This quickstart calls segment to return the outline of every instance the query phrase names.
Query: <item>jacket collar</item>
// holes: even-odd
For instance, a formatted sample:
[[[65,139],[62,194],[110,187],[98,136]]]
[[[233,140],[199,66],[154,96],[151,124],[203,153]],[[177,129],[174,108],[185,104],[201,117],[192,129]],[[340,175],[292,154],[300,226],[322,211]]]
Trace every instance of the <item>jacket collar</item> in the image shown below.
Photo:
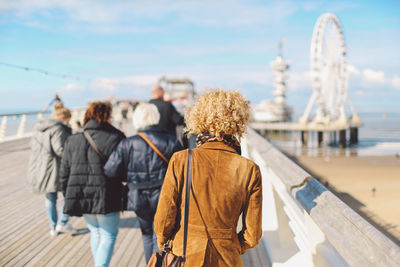
[[[111,128],[111,126],[110,124],[106,122],[99,124],[98,124],[96,120],[91,119],[85,124],[84,129],[84,130],[101,129],[107,129]]]
[[[197,148],[201,149],[220,150],[222,150],[238,154],[235,149],[221,141],[216,141],[212,142],[206,142],[202,144]]]
[[[151,125],[153,126],[149,126],[138,130],[140,132],[156,132],[165,133],[169,133],[166,129],[158,125]]]

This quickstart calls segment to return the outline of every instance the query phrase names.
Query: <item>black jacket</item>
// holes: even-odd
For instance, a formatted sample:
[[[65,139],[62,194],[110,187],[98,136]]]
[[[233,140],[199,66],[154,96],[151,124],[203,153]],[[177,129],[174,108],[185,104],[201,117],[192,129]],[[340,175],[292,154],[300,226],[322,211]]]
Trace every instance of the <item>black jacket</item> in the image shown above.
[[[104,161],[91,146],[85,137],[83,133],[76,133],[68,138],[65,144],[61,165],[60,176],[60,181],[65,198],[64,213],[74,216],[80,216],[85,213],[88,214],[105,214],[121,210],[121,196],[122,186],[120,181],[107,179],[103,171]],[[108,123],[99,124],[94,120],[89,120],[83,129],[88,132],[101,152],[107,159],[119,142],[125,137],[123,133]]]
[[[112,179],[119,180],[119,177],[125,177],[129,187],[128,199],[132,199],[132,189],[140,189],[161,188],[168,165],[140,136],[134,135],[124,140],[117,146],[116,150],[112,153],[104,167],[104,173]],[[160,150],[160,151],[167,159],[171,158],[173,153],[182,149],[181,145],[176,137],[169,134],[165,129],[155,126],[140,131]],[[128,201],[128,210],[131,210],[130,201]]]
[[[169,102],[164,101],[161,97],[157,99],[152,99],[148,102],[154,104],[157,108],[160,114],[159,126],[163,128],[167,129],[168,132],[173,135],[176,136],[176,126],[179,125],[183,125],[184,121],[184,120],[183,116],[179,113],[178,112],[173,105]]]

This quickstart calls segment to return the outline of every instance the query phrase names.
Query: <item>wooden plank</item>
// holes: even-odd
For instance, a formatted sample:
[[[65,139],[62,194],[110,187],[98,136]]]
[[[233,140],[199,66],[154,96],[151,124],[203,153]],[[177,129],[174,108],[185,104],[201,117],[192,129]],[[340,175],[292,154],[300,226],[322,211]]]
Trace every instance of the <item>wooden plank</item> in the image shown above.
[[[45,200],[44,195],[33,194],[26,182],[26,174],[30,151],[29,146],[29,139],[0,143],[0,262],[0,266],[93,266],[93,260],[90,247],[90,233],[74,236],[63,234],[52,238],[49,233],[49,225],[45,209]],[[121,215],[120,233],[117,238],[113,256],[110,266],[145,266],[141,234],[137,221],[133,212],[126,212]],[[71,217],[69,222],[76,228],[85,229],[86,223],[83,218]],[[57,201],[61,202],[62,197]]]
[[[4,217],[10,219],[1,221],[1,225],[5,225],[3,227],[4,230],[1,231],[0,240],[11,242],[13,240],[18,238],[26,233],[36,227],[40,224],[47,222],[47,216],[42,212],[37,213],[35,205],[29,206],[29,205],[25,208],[32,208],[27,210],[27,212],[18,213],[17,215],[12,213],[10,216],[4,215]],[[21,211],[25,211],[25,209],[21,209]]]
[[[132,252],[135,245],[140,239],[141,241],[141,237],[140,233],[138,233],[137,229],[129,229],[126,234],[124,239],[120,240],[124,242],[120,244],[122,245],[116,247],[114,253],[110,266],[130,266],[127,264],[129,261],[130,257],[133,253]]]
[[[57,242],[59,242],[58,236],[56,237],[52,237],[48,235],[45,235],[45,241],[42,245],[37,247],[34,251],[32,251],[31,257],[32,258],[25,262],[26,266],[41,266],[38,264],[42,258],[43,257],[54,247]],[[84,238],[83,238],[76,239],[83,244],[88,241]],[[80,246],[79,243],[73,249],[73,250],[77,250],[81,249],[81,244]],[[81,220],[77,220],[78,222],[77,227],[80,227],[81,223]],[[72,261],[74,258],[74,254],[73,253],[71,259],[68,260]],[[74,265],[69,265],[72,266]]]
[[[142,240],[142,236],[140,230],[141,229],[135,229],[137,232],[137,236],[138,236],[131,245],[130,248],[131,253],[128,255],[130,256],[124,259],[127,260],[122,262],[123,266],[139,266],[140,262],[145,262],[144,256],[144,252]],[[142,266],[146,265],[144,264],[145,265],[140,265]]]
[[[68,235],[63,235],[58,238],[57,237],[57,242],[45,256],[41,258],[39,262],[37,263],[41,266],[56,266],[49,263],[53,262],[57,263],[60,253],[62,253],[63,247],[65,247],[67,243],[71,241],[73,237],[72,237]]]
[[[8,264],[8,265],[15,266],[23,266],[33,258],[43,247],[47,245],[48,241],[51,237],[45,233],[44,233],[37,235],[34,241],[23,249],[23,250],[19,252],[17,256],[12,259]]]
[[[38,228],[35,229],[25,234],[16,240],[14,238],[14,242],[4,250],[1,252],[0,257],[2,263],[5,264],[9,263],[9,262],[19,254],[21,253],[28,247],[39,237],[44,234],[45,230]]]
[[[56,238],[60,239],[60,237],[65,239],[65,245],[61,247],[60,251],[55,255],[51,258],[51,259],[47,264],[50,266],[66,266],[69,262],[70,257],[74,256],[75,255],[71,254],[71,250],[79,248],[82,249],[85,247],[89,244],[90,244],[89,238],[78,238],[80,237],[76,235],[64,234],[59,234]],[[79,229],[80,229],[82,225],[85,225],[84,220],[81,218],[79,218],[79,227],[76,221],[75,224],[72,224],[74,228]],[[82,239],[87,240],[87,243],[81,243],[81,247],[78,247],[77,244]],[[85,234],[85,235],[89,236],[89,233]]]
[[[138,233],[136,229],[131,229],[138,226],[137,222],[133,225],[131,225],[131,221],[129,221],[130,218],[126,215],[125,215],[120,226],[120,232],[118,235],[117,243],[114,250],[114,254],[110,262],[110,266],[128,266],[123,264],[126,258],[128,258],[131,252],[131,248],[132,242],[137,239],[142,237],[138,237]]]
[[[79,263],[81,258],[87,253],[91,253],[90,246],[90,233],[88,232],[86,233],[78,236],[74,236],[74,241],[67,245],[69,245],[67,249],[68,250],[65,254],[63,258],[59,261],[57,265],[60,266],[75,266]],[[83,229],[87,226],[86,225],[85,221],[83,219],[79,219],[80,222],[76,229]]]

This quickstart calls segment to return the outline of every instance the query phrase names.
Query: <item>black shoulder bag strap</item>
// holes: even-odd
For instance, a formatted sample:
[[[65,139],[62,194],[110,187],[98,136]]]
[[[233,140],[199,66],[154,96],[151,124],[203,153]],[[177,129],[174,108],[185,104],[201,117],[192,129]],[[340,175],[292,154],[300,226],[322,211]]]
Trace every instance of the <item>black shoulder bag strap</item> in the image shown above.
[[[107,159],[100,151],[96,145],[94,141],[87,131],[83,131],[83,133],[85,137],[89,143],[99,156],[105,161],[107,161]]]
[[[183,242],[183,261],[185,262],[186,255],[187,237],[188,227],[189,211],[190,197],[190,193],[192,181],[192,158],[193,153],[192,149],[188,149],[187,163],[186,180],[185,202],[184,211]]]

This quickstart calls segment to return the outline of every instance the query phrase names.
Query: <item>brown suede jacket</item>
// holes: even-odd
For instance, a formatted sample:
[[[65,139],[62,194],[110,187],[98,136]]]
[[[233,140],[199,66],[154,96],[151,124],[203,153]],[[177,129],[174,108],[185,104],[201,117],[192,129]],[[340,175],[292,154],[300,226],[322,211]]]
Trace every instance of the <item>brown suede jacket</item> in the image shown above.
[[[193,150],[193,160],[192,193],[190,197],[190,204],[186,266],[242,266],[240,254],[257,245],[262,235],[261,223],[262,213],[262,193],[261,174],[258,166],[253,162],[237,154],[235,150],[222,142],[207,142]],[[172,238],[172,250],[175,255],[182,255],[184,197],[187,150],[176,152],[171,158],[163,185],[155,218],[155,229],[160,249],[168,239]],[[236,230],[242,212],[242,229],[238,234]],[[206,224],[210,240],[207,236],[202,218]]]

